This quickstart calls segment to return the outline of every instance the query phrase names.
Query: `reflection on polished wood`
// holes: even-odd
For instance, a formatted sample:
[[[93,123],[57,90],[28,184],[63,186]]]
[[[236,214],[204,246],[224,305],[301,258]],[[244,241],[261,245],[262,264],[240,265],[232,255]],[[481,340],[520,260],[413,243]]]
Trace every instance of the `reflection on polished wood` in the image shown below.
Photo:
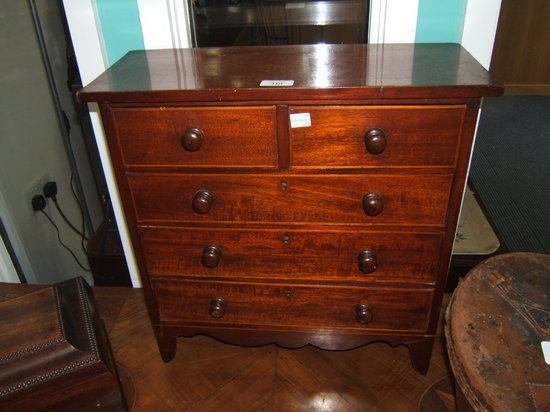
[[[192,12],[198,46],[236,46],[331,43],[342,44],[365,43],[367,35],[368,0],[309,0],[288,2],[277,0],[223,0],[215,2],[193,2]]]
[[[430,98],[449,98],[493,96],[502,94],[502,88],[467,51],[457,44],[436,44],[336,45],[320,44],[320,45],[205,48],[166,50],[132,51],[77,94],[80,102],[145,102],[149,103],[173,101],[293,101],[311,99],[335,100],[339,99]],[[259,88],[260,81],[267,79],[276,80],[288,79],[290,75],[294,81],[293,87]]]
[[[249,25],[295,26],[308,25],[318,26],[348,24],[364,24],[365,16],[365,0],[312,1],[296,2],[268,2],[263,0],[257,2],[256,6],[250,5],[239,6],[231,5],[220,5],[201,7],[196,10],[197,14],[205,17],[208,28],[229,27],[241,27]],[[265,16],[270,16],[266,21]]]
[[[327,411],[416,411],[423,391],[448,373],[439,333],[434,348],[430,369],[426,375],[420,375],[411,368],[407,349],[403,346],[392,349],[389,345],[378,343],[348,351],[326,351],[309,346],[294,350],[280,348],[274,345],[252,348],[224,344],[203,336],[178,340],[178,354],[171,363],[164,363],[161,358],[147,314],[144,300],[140,290],[123,288],[95,288],[94,293],[101,316],[105,324],[124,385],[130,411]],[[37,286],[0,284],[0,301],[37,290]]]

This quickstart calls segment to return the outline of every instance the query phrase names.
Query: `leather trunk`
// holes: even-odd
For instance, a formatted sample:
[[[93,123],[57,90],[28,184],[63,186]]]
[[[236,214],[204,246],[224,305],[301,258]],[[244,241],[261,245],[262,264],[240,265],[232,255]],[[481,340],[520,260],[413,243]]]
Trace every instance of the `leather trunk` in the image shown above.
[[[77,410],[81,411],[96,410],[123,411],[127,410],[105,329],[96,309],[91,288],[79,277],[0,303],[0,409],[33,411],[40,410]]]

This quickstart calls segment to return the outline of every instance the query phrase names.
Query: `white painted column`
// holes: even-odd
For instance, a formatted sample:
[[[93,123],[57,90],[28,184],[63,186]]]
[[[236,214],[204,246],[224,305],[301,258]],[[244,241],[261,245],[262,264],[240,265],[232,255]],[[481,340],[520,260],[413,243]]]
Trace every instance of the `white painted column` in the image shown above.
[[[191,47],[190,18],[190,14],[188,8],[188,4],[186,0],[166,0],[164,3],[157,0],[137,0],[145,48],[150,49],[177,48],[184,48]]]
[[[159,4],[158,0],[137,0],[145,48],[148,49],[187,48],[192,46],[187,1],[183,0],[168,0],[162,4]],[[187,79],[183,76],[193,76],[195,71],[193,67],[189,67],[189,62],[184,60],[181,53],[173,53],[172,75],[180,80],[183,87],[187,81],[194,82],[195,78]],[[153,71],[150,71],[150,78],[151,87],[164,84],[166,74]]]
[[[103,72],[107,65],[107,61],[103,39],[100,27],[94,0],[63,0],[65,12],[77,60],[82,81],[84,85],[89,83]]]
[[[104,51],[102,34],[93,0],[64,0],[63,2],[83,85],[87,85],[105,70],[107,61]],[[141,282],[134,252],[132,248],[128,229],[123,211],[119,193],[114,176],[114,170],[110,158],[99,111],[97,104],[89,104],[91,121],[107,184],[113,208],[133,287],[141,287]]]
[[[0,282],[16,283],[20,283],[17,273],[10,256],[4,243],[1,237],[0,239]]]
[[[501,0],[468,0],[466,10],[462,38],[461,42],[462,46],[488,70],[490,65],[501,5]]]
[[[141,287],[141,283],[136,258],[132,247],[128,228],[123,210],[119,192],[117,186],[113,167],[111,161],[99,110],[97,103],[90,103],[88,106],[90,113],[90,117],[96,141],[102,164],[117,225],[132,283],[133,287]]]
[[[386,43],[414,43],[416,34],[417,19],[419,0],[371,0],[370,5],[369,28],[369,44]]]
[[[17,257],[19,264],[24,275],[29,283],[37,283],[37,279],[31,264],[29,257],[17,230],[14,225],[15,223],[3,193],[2,185],[0,183],[0,217],[1,219],[14,252]],[[0,237],[0,281],[5,282],[16,283],[20,282],[15,268],[13,264],[12,260],[2,239]]]

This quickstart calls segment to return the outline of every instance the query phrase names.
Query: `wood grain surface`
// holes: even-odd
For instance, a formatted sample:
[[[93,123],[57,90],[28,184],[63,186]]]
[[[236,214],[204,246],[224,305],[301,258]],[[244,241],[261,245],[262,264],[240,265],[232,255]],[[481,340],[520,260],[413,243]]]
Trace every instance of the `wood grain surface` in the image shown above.
[[[138,108],[117,108],[112,110],[118,137],[126,165],[146,165],[169,166],[179,165],[192,166],[251,166],[273,168],[277,167],[277,144],[275,106],[253,107],[217,107],[176,108],[172,107]],[[184,132],[193,127],[204,132],[204,139],[200,148],[195,151],[185,150],[181,142]]]
[[[292,158],[291,163],[294,168],[309,168],[321,166],[341,167],[404,166],[437,166],[454,165],[457,145],[464,113],[464,106],[289,106],[289,114],[308,113],[311,118],[311,127],[291,128],[290,138]],[[383,130],[387,144],[383,152],[379,154],[370,154],[365,147],[365,134],[376,127]]]
[[[346,45],[325,44],[321,45],[238,47],[135,51],[130,52],[106,72],[77,94],[81,102],[136,102],[197,101],[223,102],[228,101],[288,101],[294,99],[311,100],[361,99],[478,97],[502,94],[502,88],[467,51],[457,44],[362,44]],[[259,87],[261,80],[295,80],[292,87]]]
[[[272,174],[268,175],[250,174],[245,176],[228,174],[141,174],[129,173],[128,180],[132,191],[138,222],[182,221],[219,222],[299,222],[367,224],[371,225],[389,223],[396,225],[403,224],[428,225],[442,227],[445,223],[447,204],[452,175],[425,175],[421,176],[401,175],[396,176],[374,175],[320,175]],[[195,213],[191,206],[194,195],[200,190],[208,190],[214,194],[214,203],[209,213],[202,215]],[[367,216],[363,210],[362,197],[371,192],[379,193],[383,200],[383,212],[376,216]]]
[[[441,333],[437,334],[430,369],[426,375],[420,375],[411,368],[407,347],[402,346],[393,348],[384,343],[375,343],[347,351],[328,351],[309,346],[298,349],[286,349],[272,345],[257,347],[243,347],[225,344],[204,336],[178,340],[178,355],[168,365],[160,358],[154,334],[150,324],[142,291],[138,289],[96,287],[94,293],[100,314],[109,336],[130,411],[136,412],[156,410],[161,411],[256,411],[260,409],[267,411],[316,411],[320,410],[394,412],[409,412],[416,411],[424,391],[449,373]],[[36,285],[0,284],[0,300],[17,297],[44,287]],[[440,412],[439,404],[429,409],[419,409],[423,412]],[[446,392],[446,404],[454,404],[453,394]]]
[[[545,362],[540,342],[550,339],[550,255],[530,253],[509,253],[491,257],[475,267],[455,290],[446,314],[446,324],[445,331],[450,364],[457,382],[466,400],[474,410],[550,411],[550,366]]]
[[[311,281],[322,282],[335,282],[429,284],[435,284],[436,263],[442,236],[438,233],[383,232],[347,230],[320,230],[316,231],[284,228],[257,230],[241,228],[227,229],[205,228],[183,228],[143,227],[139,230],[147,265],[148,273],[153,276],[170,276],[255,279],[284,279],[289,282]],[[219,265],[214,268],[206,268],[201,261],[205,245],[217,245],[223,250]],[[373,272],[365,274],[360,271],[358,263],[359,253],[368,248],[376,252],[377,269]]]
[[[109,335],[117,362],[128,371],[135,387],[135,397],[131,403],[131,410],[136,412],[156,410],[161,411],[251,411],[264,410],[269,412],[284,411],[333,411],[416,412],[419,401],[425,389],[449,373],[440,334],[436,338],[430,369],[426,375],[420,375],[411,367],[407,348],[403,346],[393,348],[385,343],[374,343],[348,351],[325,351],[309,345],[299,349],[287,349],[274,345],[247,347],[225,344],[204,336],[178,339],[178,355],[169,363],[164,363],[158,353],[158,349],[141,292],[125,289],[131,294],[125,298],[122,292],[112,293],[113,288],[98,288],[96,295],[103,319],[107,321]],[[440,412],[439,408],[422,412]]]
[[[506,87],[506,94],[510,91],[514,94],[549,94],[550,86],[550,32],[547,28],[547,23],[550,18],[550,2],[543,0],[526,0],[519,2],[512,0],[503,0],[501,7],[491,62],[490,70]]]
[[[184,322],[188,324],[208,323],[221,326],[248,325],[257,328],[279,326],[297,326],[304,330],[309,328],[342,329],[358,329],[366,331],[407,331],[426,332],[432,289],[349,288],[275,284],[263,284],[162,279],[152,277],[153,289],[158,300],[161,320],[169,322]],[[364,325],[356,321],[356,305],[364,303],[372,306],[372,321]],[[210,302],[216,298],[224,299],[227,306],[225,315],[219,319],[214,319],[209,313]]]

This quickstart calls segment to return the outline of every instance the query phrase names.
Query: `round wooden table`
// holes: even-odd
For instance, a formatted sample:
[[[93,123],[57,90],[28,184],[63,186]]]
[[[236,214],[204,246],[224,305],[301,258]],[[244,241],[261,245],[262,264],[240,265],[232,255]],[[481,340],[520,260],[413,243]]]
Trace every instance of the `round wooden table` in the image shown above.
[[[468,401],[465,409],[505,411],[550,411],[550,365],[545,363],[540,342],[550,340],[550,256],[530,253],[511,253],[490,258],[473,269],[460,284],[455,291],[447,310],[445,332],[450,363],[457,382],[457,397],[459,409],[465,405],[460,402]]]

